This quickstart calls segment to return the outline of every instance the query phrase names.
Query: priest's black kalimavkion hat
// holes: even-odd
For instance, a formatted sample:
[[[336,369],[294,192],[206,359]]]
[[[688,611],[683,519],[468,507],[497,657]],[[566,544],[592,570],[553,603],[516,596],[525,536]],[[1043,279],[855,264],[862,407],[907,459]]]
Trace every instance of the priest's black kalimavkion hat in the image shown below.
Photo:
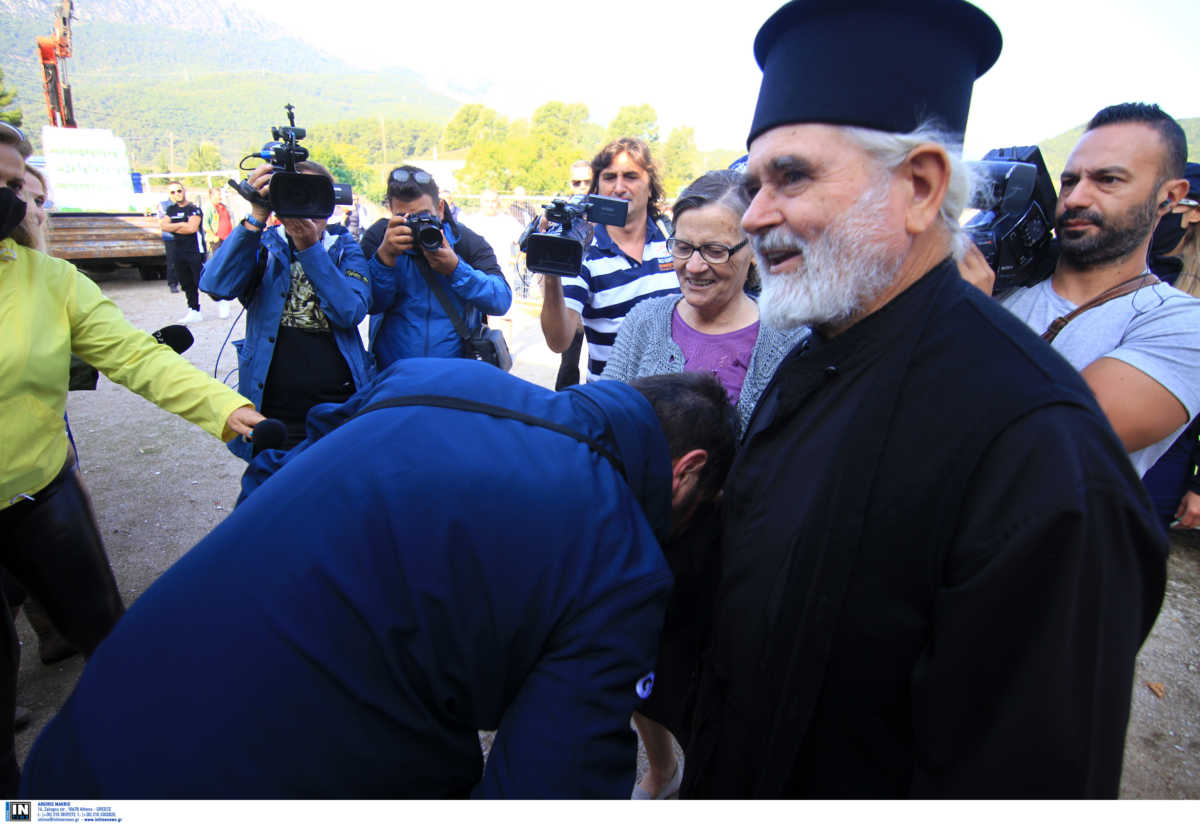
[[[927,119],[936,119],[941,126],[961,136],[965,129],[973,82],[996,62],[1003,42],[998,27],[983,11],[962,0],[793,0],[773,14],[761,27],[754,42],[754,55],[764,74],[748,143],[764,132],[779,125],[812,122],[860,126],[891,132],[910,132]]]

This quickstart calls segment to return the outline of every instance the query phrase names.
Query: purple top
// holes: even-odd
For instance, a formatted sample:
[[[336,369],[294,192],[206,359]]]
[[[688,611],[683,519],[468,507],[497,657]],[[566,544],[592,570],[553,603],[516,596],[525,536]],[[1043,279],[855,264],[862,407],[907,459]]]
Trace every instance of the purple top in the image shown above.
[[[759,326],[758,321],[744,328],[724,334],[705,334],[690,327],[675,308],[672,317],[672,337],[683,353],[685,361],[685,372],[710,373],[717,377],[725,389],[731,404],[736,407],[758,336]]]

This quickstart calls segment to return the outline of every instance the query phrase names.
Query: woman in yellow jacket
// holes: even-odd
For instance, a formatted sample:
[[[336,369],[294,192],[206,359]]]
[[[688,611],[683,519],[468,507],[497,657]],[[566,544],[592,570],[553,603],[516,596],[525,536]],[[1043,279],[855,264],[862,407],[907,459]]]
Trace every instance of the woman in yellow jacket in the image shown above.
[[[90,505],[72,470],[64,421],[71,351],[78,354],[113,380],[224,440],[250,433],[261,417],[240,394],[210,378],[147,333],[132,326],[92,281],[70,264],[25,247],[10,237],[25,215],[26,203],[20,198],[28,146],[19,130],[0,122],[0,526],[0,562],[30,592],[42,602],[55,626],[77,648],[89,655],[114,626],[124,609]],[[0,795],[14,798],[18,783],[12,731],[18,661],[17,637],[7,607],[0,618],[0,782]]]

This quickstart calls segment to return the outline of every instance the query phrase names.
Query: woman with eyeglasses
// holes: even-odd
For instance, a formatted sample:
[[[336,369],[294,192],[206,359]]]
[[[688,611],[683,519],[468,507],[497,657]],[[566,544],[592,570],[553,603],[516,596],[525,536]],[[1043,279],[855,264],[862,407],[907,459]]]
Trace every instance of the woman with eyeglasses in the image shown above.
[[[807,334],[807,330],[780,331],[761,325],[757,303],[745,288],[754,271],[753,253],[740,222],[749,203],[739,174],[729,170],[708,172],[686,188],[673,206],[674,232],[667,242],[682,294],[649,299],[634,306],[622,324],[602,378],[626,381],[639,377],[687,371],[712,373],[720,380],[744,430],[757,401],[784,355]],[[675,591],[665,619],[653,691],[633,717],[648,757],[649,769],[631,796],[640,800],[666,799],[678,792],[684,767],[675,756],[670,732],[683,737],[689,731],[685,708],[689,679],[702,646],[711,596],[704,583],[715,579],[706,565],[716,558],[717,512],[711,507],[696,514],[687,533],[673,538],[668,552],[685,545],[689,561],[677,571]]]
[[[667,242],[682,294],[646,300],[634,307],[622,325],[602,378],[626,381],[636,377],[688,371],[713,373],[722,383],[745,429],[758,398],[783,357],[808,331],[782,332],[760,325],[758,305],[745,288],[754,273],[753,253],[740,222],[749,202],[736,171],[720,170],[706,173],[686,188],[674,205],[674,233]]]

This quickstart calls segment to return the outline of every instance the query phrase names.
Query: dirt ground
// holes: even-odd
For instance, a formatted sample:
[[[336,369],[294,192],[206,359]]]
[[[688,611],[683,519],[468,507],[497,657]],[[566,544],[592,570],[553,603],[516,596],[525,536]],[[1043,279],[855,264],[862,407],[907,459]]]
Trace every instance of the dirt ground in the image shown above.
[[[164,571],[227,515],[236,499],[243,464],[210,436],[102,377],[97,391],[71,393],[67,408],[80,453],[82,470],[124,599],[129,605]],[[1200,799],[1200,532],[1173,535],[1166,599],[1156,625],[1138,659],[1121,795],[1127,799]],[[24,647],[17,700],[34,712],[33,724],[17,737],[18,759],[23,761],[39,731],[67,698],[83,666],[79,657],[48,667],[38,661],[36,639],[23,617],[17,622]],[[182,294],[170,294],[162,281],[144,283],[134,277],[103,280],[102,287],[135,325],[151,331],[173,322],[187,309]],[[551,387],[559,359],[543,344],[534,310],[516,305],[502,323],[515,360],[514,374]],[[202,295],[203,322],[192,327],[196,342],[184,356],[203,371],[223,379],[237,366],[232,347],[221,343],[242,337],[242,322],[234,323],[238,305],[228,320],[220,320],[214,303]]]

